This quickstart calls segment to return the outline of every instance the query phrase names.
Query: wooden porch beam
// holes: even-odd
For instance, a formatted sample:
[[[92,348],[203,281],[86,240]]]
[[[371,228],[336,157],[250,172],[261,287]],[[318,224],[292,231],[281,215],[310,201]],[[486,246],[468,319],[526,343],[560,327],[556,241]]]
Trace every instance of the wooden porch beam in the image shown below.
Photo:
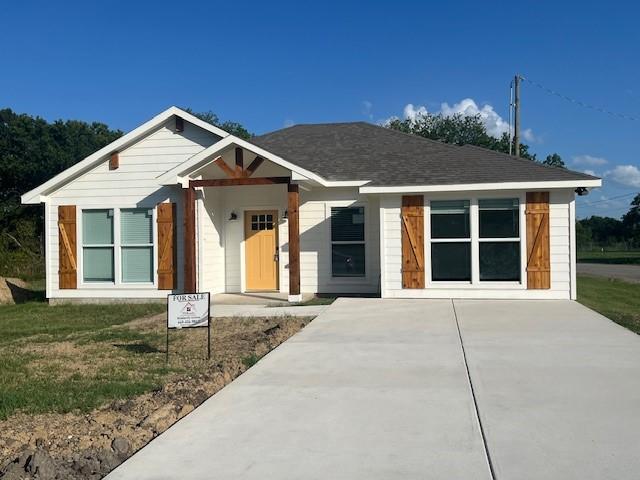
[[[182,191],[185,193],[183,197],[184,205],[184,289],[185,293],[196,293],[196,253],[195,216],[195,207],[196,195],[194,187],[190,186]]]
[[[235,177],[242,177],[244,172],[243,151],[243,149],[239,147],[236,147],[235,152]]]
[[[244,173],[245,178],[246,177],[251,177],[251,176],[259,167],[263,162],[264,160],[261,156],[257,156],[247,168]]]
[[[188,183],[192,188],[199,187],[211,187],[234,186],[257,185],[286,184],[290,182],[290,177],[263,177],[261,178],[241,178],[219,179],[192,180]]]
[[[227,164],[222,157],[219,157],[214,160],[214,162],[228,177],[232,178],[236,178],[236,174],[234,170],[227,165]]]
[[[287,211],[288,225],[289,249],[289,301],[298,302],[302,300],[300,296],[300,249],[299,226],[299,188],[297,184],[288,184],[288,207]]]

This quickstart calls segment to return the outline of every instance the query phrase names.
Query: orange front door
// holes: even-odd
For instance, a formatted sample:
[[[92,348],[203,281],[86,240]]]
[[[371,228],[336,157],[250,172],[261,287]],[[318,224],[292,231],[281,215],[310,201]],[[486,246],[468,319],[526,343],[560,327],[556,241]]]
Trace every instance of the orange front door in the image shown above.
[[[246,290],[277,290],[278,286],[278,240],[277,236],[278,226],[277,211],[270,210],[266,211],[245,211],[245,253],[246,275]]]

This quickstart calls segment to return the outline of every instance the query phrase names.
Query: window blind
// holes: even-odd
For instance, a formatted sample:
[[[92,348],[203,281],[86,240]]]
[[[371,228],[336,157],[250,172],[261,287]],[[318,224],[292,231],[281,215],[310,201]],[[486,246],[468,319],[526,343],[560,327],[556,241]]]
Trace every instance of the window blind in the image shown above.
[[[126,283],[140,283],[153,282],[153,242],[152,211],[145,209],[121,209],[120,214],[120,222],[122,281]]]

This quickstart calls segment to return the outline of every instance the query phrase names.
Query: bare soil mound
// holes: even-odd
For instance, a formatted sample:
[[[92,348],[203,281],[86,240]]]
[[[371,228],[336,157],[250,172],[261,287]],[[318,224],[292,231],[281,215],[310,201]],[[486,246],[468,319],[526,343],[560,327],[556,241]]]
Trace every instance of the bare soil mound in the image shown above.
[[[10,278],[0,277],[0,304],[14,304],[24,300],[32,296],[32,292],[28,288],[26,282],[16,278]]]

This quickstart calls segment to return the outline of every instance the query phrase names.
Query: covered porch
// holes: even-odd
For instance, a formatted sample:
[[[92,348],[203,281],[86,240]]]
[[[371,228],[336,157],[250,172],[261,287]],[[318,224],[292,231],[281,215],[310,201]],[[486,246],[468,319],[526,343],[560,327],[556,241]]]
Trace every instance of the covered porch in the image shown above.
[[[246,294],[250,298],[276,296],[280,301],[299,302],[303,300],[300,287],[300,228],[299,224],[300,184],[306,181],[291,170],[265,158],[260,149],[249,144],[230,143],[213,151],[204,151],[180,172],[170,176],[181,188],[183,225],[182,232],[182,285],[185,292],[210,291],[214,294]]]

